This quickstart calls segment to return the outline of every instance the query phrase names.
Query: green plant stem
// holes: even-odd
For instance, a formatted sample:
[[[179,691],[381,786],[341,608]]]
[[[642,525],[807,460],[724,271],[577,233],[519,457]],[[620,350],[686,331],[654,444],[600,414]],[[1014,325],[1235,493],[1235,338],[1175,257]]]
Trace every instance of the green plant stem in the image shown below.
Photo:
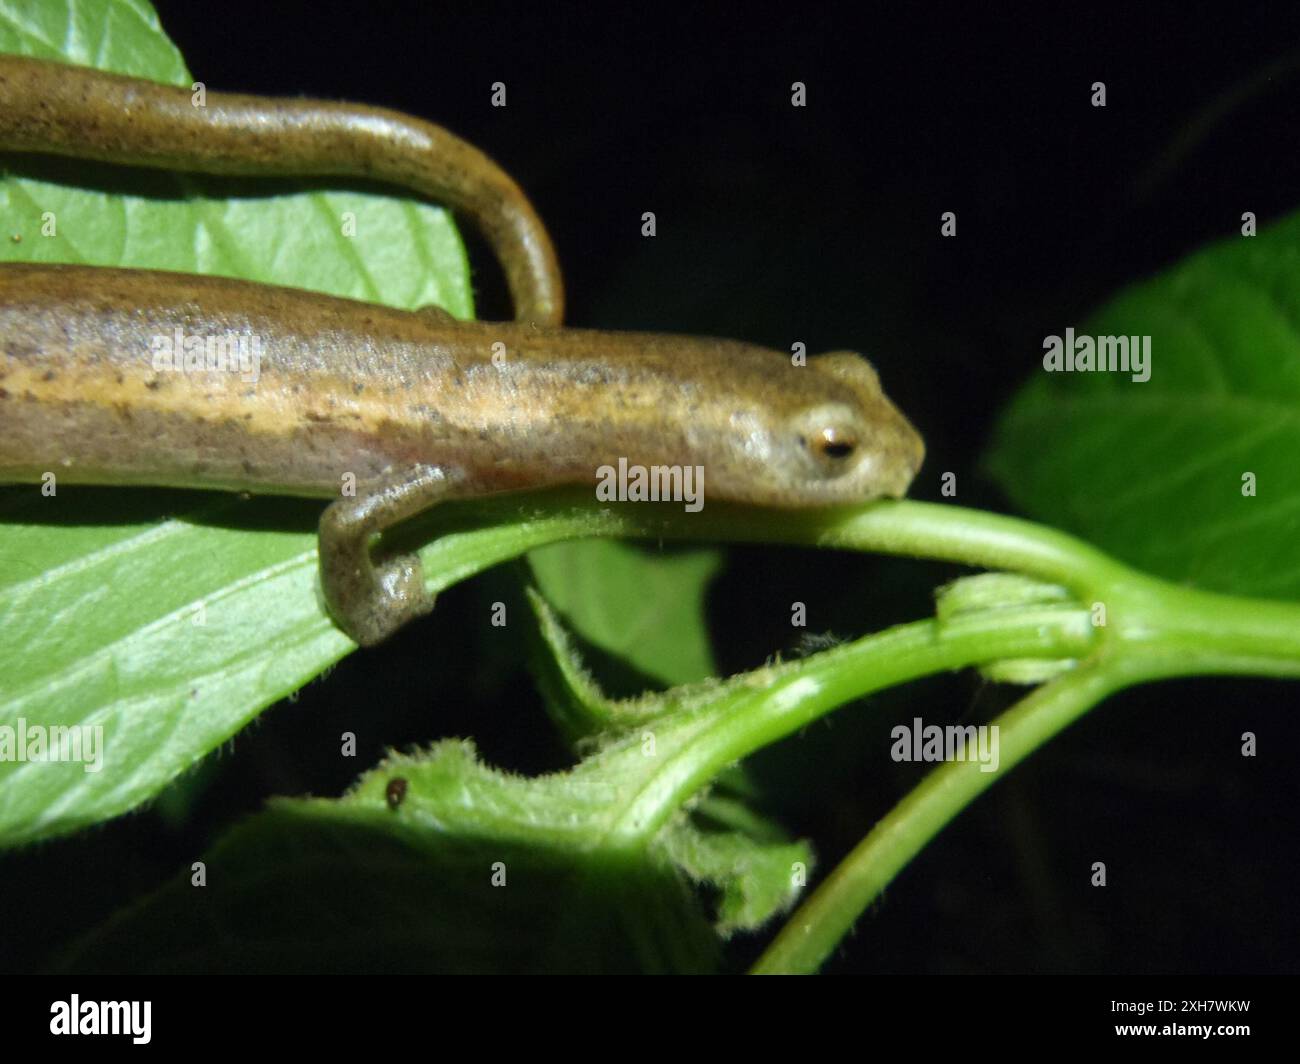
[[[1075,589],[1120,578],[1131,570],[1072,536],[1027,521],[948,505],[886,500],[847,510],[783,511],[713,504],[692,515],[671,504],[612,504],[596,507],[589,492],[567,489],[516,499],[506,496],[450,505],[415,527],[452,529],[423,551],[427,571],[439,573],[438,585],[445,586],[482,567],[470,561],[487,546],[494,556],[487,565],[544,543],[596,536],[779,543],[876,552],[944,560],[983,568],[1012,570]],[[496,541],[484,536],[483,524],[498,524]]]
[[[1107,646],[1141,647],[1170,655],[1170,676],[1229,672],[1291,677],[1300,654],[1300,604],[1235,597],[1183,587],[1141,573],[1071,536],[1025,520],[947,505],[888,500],[840,511],[772,511],[715,504],[694,515],[669,504],[620,504],[595,506],[589,492],[567,489],[518,499],[504,496],[450,505],[437,514],[438,530],[451,527],[420,552],[434,591],[537,546],[568,539],[607,536],[630,538],[784,543],[919,557],[1023,574],[1068,588],[1084,606],[1104,605]]]
[[[1070,605],[986,611],[942,623],[932,620],[901,625],[806,659],[770,670],[771,676],[761,683],[752,674],[728,682],[728,691],[707,701],[708,727],[691,729],[689,742],[661,764],[611,831],[610,840],[623,845],[641,845],[725,767],[789,735],[835,709],[871,693],[936,672],[957,669],[1007,657],[1057,659],[1084,656],[1095,646],[1096,634],[1086,612]]]
[[[1290,604],[1260,602],[1192,591],[1131,574],[1116,592],[1128,611],[1104,650],[1093,661],[1035,690],[992,723],[999,729],[1000,761],[995,772],[984,772],[976,762],[946,762],[935,770],[887,814],[797,911],[751,970],[756,974],[815,972],[881,891],[961,810],[1031,753],[1118,689],[1138,683],[1182,675],[1221,673],[1300,678],[1300,610]]]
[[[861,914],[900,871],[953,818],[1007,770],[1123,684],[1121,670],[1102,667],[1072,671],[1033,691],[994,722],[1000,730],[1000,771],[984,772],[976,761],[946,761],[923,779],[854,849],[787,922],[750,971],[755,974],[810,974],[821,966]]]

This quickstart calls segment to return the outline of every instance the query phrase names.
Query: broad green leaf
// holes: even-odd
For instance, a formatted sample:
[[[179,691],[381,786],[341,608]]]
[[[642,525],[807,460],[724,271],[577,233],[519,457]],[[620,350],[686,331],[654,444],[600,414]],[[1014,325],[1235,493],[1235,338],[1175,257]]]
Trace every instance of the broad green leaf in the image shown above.
[[[1210,589],[1273,598],[1300,598],[1300,215],[1294,215],[1252,237],[1239,237],[1211,246],[1155,278],[1127,289],[1075,330],[1077,335],[1151,337],[1150,379],[1143,384],[1122,373],[1046,373],[1040,366],[1003,415],[987,464],[1013,501],[1029,515],[1069,530],[1143,569]]]
[[[245,725],[260,710],[298,687],[353,648],[325,617],[317,589],[314,526],[321,505],[272,500],[244,501],[229,495],[63,487],[50,499],[31,486],[0,490],[0,723],[12,743],[31,727],[102,728],[102,768],[39,760],[0,760],[0,846],[67,832],[137,806]],[[461,317],[472,313],[464,249],[446,213],[434,205],[345,189],[295,193],[293,183],[220,181],[20,156],[4,156],[0,197],[0,258],[16,261],[60,261],[212,273],[309,288],[403,306],[437,302]],[[74,0],[68,3],[9,4],[0,9],[0,51],[63,60],[186,86],[191,78],[148,5],[137,0]],[[356,216],[357,236],[342,236],[342,215]],[[49,211],[56,235],[41,235]]]

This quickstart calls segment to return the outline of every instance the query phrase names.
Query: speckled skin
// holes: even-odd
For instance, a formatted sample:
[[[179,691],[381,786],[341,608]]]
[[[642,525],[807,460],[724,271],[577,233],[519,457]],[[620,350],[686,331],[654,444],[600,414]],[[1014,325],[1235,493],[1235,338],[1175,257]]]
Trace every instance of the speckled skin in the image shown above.
[[[431,607],[416,557],[406,554],[376,565],[369,550],[373,536],[444,498],[561,484],[594,484],[601,465],[701,466],[706,497],[790,508],[846,503],[905,493],[923,457],[922,439],[884,395],[869,363],[850,352],[819,356],[798,367],[782,353],[724,340],[558,328],[560,286],[546,235],[513,184],[472,148],[459,144],[464,169],[450,184],[462,205],[476,203],[507,269],[522,320],[511,323],[458,322],[435,308],[409,312],[297,290],[210,277],[76,266],[0,264],[0,482],[34,482],[50,471],[65,483],[187,486],[334,498],[321,519],[321,585],[334,618],[358,642],[371,645]],[[444,168],[426,159],[432,127],[403,116],[331,105],[220,97],[226,118],[202,134],[185,94],[119,78],[0,58],[0,148],[55,151],[117,161],[241,173],[365,173],[432,190],[449,182],[395,177]],[[158,368],[157,344],[180,329],[183,336],[256,336],[262,353],[256,381],[230,370]],[[377,122],[382,165],[341,161],[357,125],[366,144]],[[238,122],[274,130],[257,150],[239,145]],[[395,127],[426,131],[407,142],[387,138]]]

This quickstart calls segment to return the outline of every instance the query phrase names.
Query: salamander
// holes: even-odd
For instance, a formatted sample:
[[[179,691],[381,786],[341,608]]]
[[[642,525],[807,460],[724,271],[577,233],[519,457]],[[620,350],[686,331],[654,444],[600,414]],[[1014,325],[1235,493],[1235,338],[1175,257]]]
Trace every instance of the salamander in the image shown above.
[[[441,195],[480,226],[502,260],[518,314],[512,322],[459,321],[435,306],[407,311],[290,288],[216,277],[74,265],[0,264],[0,483],[36,483],[51,473],[63,483],[191,487],[330,498],[318,531],[323,596],[336,622],[358,643],[370,646],[433,607],[415,554],[372,557],[375,536],[443,499],[595,481],[600,470],[617,464],[700,469],[707,497],[776,508],[846,504],[905,494],[924,457],[922,438],[887,398],[869,361],[848,351],[797,360],[782,352],[724,339],[570,328],[561,325],[563,294],[551,240],[517,185],[478,151],[420,119],[353,105],[209,94],[206,108],[192,107],[188,91],[89,70],[0,56],[0,150],[53,152],[121,163],[218,173],[376,176],[432,198]]]

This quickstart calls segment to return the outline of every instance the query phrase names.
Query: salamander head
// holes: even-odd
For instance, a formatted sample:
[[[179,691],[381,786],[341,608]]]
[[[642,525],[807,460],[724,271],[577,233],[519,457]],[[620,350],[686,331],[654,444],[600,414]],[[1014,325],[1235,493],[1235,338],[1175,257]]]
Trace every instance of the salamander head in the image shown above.
[[[883,393],[876,372],[864,358],[852,352],[836,352],[815,357],[803,368],[786,366],[778,395],[768,395],[760,414],[741,405],[731,415],[732,438],[723,455],[715,455],[713,487],[728,498],[769,505],[797,507],[856,503],[883,496],[904,496],[922,462],[925,447],[919,434]]]

